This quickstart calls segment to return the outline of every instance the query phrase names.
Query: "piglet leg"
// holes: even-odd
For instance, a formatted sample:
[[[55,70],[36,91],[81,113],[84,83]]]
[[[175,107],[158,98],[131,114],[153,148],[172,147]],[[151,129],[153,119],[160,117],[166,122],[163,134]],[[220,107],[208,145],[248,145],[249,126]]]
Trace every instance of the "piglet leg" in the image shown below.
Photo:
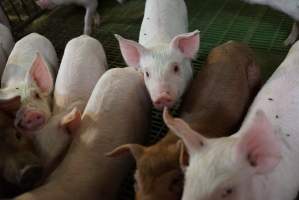
[[[100,24],[100,17],[96,10],[97,6],[97,5],[95,6],[90,6],[86,8],[86,12],[84,22],[84,34],[89,35],[91,34],[92,30],[92,25],[94,19],[95,24],[98,25]]]

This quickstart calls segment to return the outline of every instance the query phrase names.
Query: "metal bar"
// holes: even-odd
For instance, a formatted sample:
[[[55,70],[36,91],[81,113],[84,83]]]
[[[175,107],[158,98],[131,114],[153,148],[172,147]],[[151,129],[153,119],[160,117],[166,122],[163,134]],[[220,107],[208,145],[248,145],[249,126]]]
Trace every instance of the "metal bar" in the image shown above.
[[[15,12],[15,13],[19,19],[19,21],[23,22],[21,21],[23,21],[19,13],[18,12],[17,8],[16,7],[12,1],[10,0],[8,0],[8,1],[12,7]]]
[[[22,7],[27,15],[28,16],[30,16],[30,13],[28,8],[24,1],[25,0],[20,0],[22,5]]]

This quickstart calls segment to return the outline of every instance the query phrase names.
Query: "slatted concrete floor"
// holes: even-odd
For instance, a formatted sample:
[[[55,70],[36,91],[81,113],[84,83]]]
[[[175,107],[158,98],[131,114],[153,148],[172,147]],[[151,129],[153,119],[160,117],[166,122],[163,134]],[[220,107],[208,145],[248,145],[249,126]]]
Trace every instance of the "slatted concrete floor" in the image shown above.
[[[256,52],[258,60],[262,67],[262,71],[264,80],[268,78],[280,63],[283,59],[289,49],[283,46],[283,40],[287,37],[291,27],[292,21],[288,16],[263,6],[250,5],[237,0],[186,0],[189,12],[190,31],[198,28],[201,32],[201,48],[198,59],[194,63],[194,67],[196,71],[200,69],[209,51],[214,47],[229,40],[236,40],[248,43]],[[102,19],[101,27],[97,28],[93,36],[97,38],[102,42],[107,54],[108,60],[110,67],[123,67],[125,66],[120,53],[117,42],[112,34],[117,33],[126,37],[137,40],[140,26],[143,16],[144,0],[129,0],[125,5],[120,5],[115,1],[111,0],[106,2],[100,1],[99,9]],[[33,23],[23,32],[18,33],[19,36],[34,31],[44,34],[53,42],[60,56],[62,56],[63,50],[68,40],[79,35],[82,31],[84,10],[83,9],[71,6],[72,7],[62,7],[39,18]],[[165,134],[166,130],[161,118],[161,113],[153,110],[152,125],[147,144],[153,144]],[[131,174],[124,183],[119,199],[126,200],[133,199],[133,179]]]

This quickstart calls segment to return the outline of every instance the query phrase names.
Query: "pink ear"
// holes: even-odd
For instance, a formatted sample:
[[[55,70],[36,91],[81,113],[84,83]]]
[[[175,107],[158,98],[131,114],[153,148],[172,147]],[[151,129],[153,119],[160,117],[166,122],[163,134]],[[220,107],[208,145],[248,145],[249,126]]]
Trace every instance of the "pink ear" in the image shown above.
[[[141,45],[138,43],[134,41],[125,39],[122,37],[118,35],[115,35],[115,36],[119,42],[121,52],[124,59],[128,66],[131,66],[136,68],[140,67],[140,59],[142,55],[142,54],[145,50],[145,48]]]
[[[279,141],[273,130],[271,125],[263,111],[259,110],[256,115],[251,125],[239,142],[237,146],[238,154],[240,156],[245,156],[251,166],[255,168],[255,172],[259,174],[267,173],[273,170],[278,164],[281,158]]]
[[[40,89],[43,93],[44,92],[48,94],[51,93],[51,92],[53,88],[53,79],[48,67],[41,55],[38,52],[37,55],[33,63],[29,72],[30,77],[36,84]]]
[[[145,149],[146,148],[141,145],[137,144],[124,144],[126,145],[122,145],[116,148],[112,151],[106,154],[107,157],[112,157],[114,158],[129,154],[131,153],[132,155],[135,159],[137,161],[141,158],[144,153]]]
[[[60,123],[60,126],[65,127],[68,131],[71,134],[75,133],[77,129],[78,130],[79,129],[81,121],[81,115],[80,111],[76,108],[75,107],[72,111],[63,117]]]
[[[181,119],[177,118],[173,118],[169,113],[167,108],[164,108],[163,118],[167,126],[179,137],[183,140],[187,148],[190,155],[191,155],[200,149],[206,143],[206,139],[198,133],[193,130],[186,122]]]
[[[197,29],[196,31],[189,33],[179,35],[174,38],[171,42],[171,48],[173,48],[178,49],[181,53],[185,55],[186,58],[190,58],[191,59],[195,58],[199,49],[200,41],[199,31]]]

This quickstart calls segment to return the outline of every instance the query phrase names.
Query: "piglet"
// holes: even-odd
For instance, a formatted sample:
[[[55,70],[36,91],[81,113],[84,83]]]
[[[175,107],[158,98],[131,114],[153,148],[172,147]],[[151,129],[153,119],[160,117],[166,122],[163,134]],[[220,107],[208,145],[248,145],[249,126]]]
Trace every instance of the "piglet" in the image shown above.
[[[299,35],[299,3],[298,1],[290,0],[283,0],[285,1],[279,0],[242,0],[249,3],[256,4],[266,5],[272,7],[272,8],[280,11],[283,12],[291,17],[295,20],[293,24],[291,32],[288,37],[284,42],[285,45],[292,45],[297,39]]]
[[[125,39],[118,35],[115,36],[118,39],[122,55],[128,65],[140,70],[143,74],[145,83],[150,95],[155,108],[161,109],[165,106],[172,107],[183,94],[187,87],[192,77],[191,59],[195,58],[198,52],[200,39],[198,30],[187,34],[188,29],[187,10],[184,0],[146,0],[145,11],[139,37],[139,43],[134,41]]]
[[[246,45],[237,42],[231,41],[213,49],[209,55],[206,63],[202,70],[198,73],[184,99],[181,111],[181,116],[196,130],[203,133],[208,137],[219,137],[231,134],[238,126],[242,120],[244,115],[260,84],[260,70],[254,58],[252,50]],[[137,163],[137,169],[135,175],[136,182],[135,191],[137,200],[153,200],[162,199],[173,200],[180,199],[183,186],[183,176],[179,165],[186,165],[186,156],[180,149],[181,145],[177,137],[170,130],[165,137],[161,141],[154,145],[147,147],[135,144],[129,144],[121,146],[112,151],[109,155],[114,157],[130,153],[133,155]]]
[[[92,31],[92,28],[93,20],[95,24],[98,25],[100,24],[100,16],[97,12],[98,0],[38,0],[37,3],[42,9],[52,9],[57,6],[61,5],[76,4],[80,6],[85,7],[86,11],[84,22],[84,34],[90,35]],[[123,3],[124,0],[116,0],[120,3]]]
[[[215,139],[209,139],[192,129],[187,123],[180,119],[174,119],[166,113],[165,120],[168,125],[178,136],[182,138],[187,148],[190,155],[190,164],[186,170],[186,176],[183,200],[196,200],[200,199],[211,200],[229,199],[248,200],[292,200],[296,197],[299,187],[299,176],[298,172],[299,164],[299,125],[297,121],[299,114],[299,58],[299,41],[293,45],[284,61],[274,73],[264,86],[255,99],[239,131],[232,136]]]
[[[117,199],[117,193],[123,179],[127,174],[131,163],[126,159],[116,161],[106,157],[105,152],[111,151],[114,147],[124,143],[133,142],[142,142],[148,129],[148,124],[150,116],[150,101],[145,88],[143,81],[138,72],[130,68],[117,68],[110,70],[104,74],[97,84],[86,107],[82,117],[81,127],[75,137],[65,158],[62,163],[49,178],[47,183],[33,191],[17,197],[16,200],[80,200],[84,199],[93,200],[103,199],[108,200]]]
[[[18,191],[22,191],[30,189],[34,186],[41,177],[42,173],[42,166],[40,160],[35,153],[35,150],[31,140],[30,140],[19,133],[13,126],[13,119],[2,112],[0,112],[0,173],[1,187],[6,189],[0,193],[0,197],[8,197]],[[7,191],[9,187],[11,190]]]
[[[41,128],[47,121],[51,115],[51,101],[54,81],[58,66],[57,56],[54,48],[50,41],[44,37],[36,33],[32,33],[19,40],[15,45],[8,59],[7,64],[2,75],[0,95],[0,105],[1,109],[7,112],[18,109],[16,114],[15,125],[20,132],[24,133],[29,133]]]
[[[14,45],[14,40],[11,31],[4,25],[0,23],[0,77],[1,77],[5,67],[8,57],[10,54]],[[0,11],[0,15],[1,17],[1,13]],[[0,9],[1,11],[1,6]]]
[[[53,114],[48,123],[41,129],[35,132],[34,133],[34,142],[45,167],[45,174],[48,174],[59,162],[59,158],[63,157],[63,154],[71,140],[73,133],[78,129],[80,122],[82,113],[98,80],[107,69],[107,62],[105,53],[101,43],[97,40],[89,36],[83,35],[68,42],[65,49],[60,68],[58,73],[54,91],[54,106]]]

